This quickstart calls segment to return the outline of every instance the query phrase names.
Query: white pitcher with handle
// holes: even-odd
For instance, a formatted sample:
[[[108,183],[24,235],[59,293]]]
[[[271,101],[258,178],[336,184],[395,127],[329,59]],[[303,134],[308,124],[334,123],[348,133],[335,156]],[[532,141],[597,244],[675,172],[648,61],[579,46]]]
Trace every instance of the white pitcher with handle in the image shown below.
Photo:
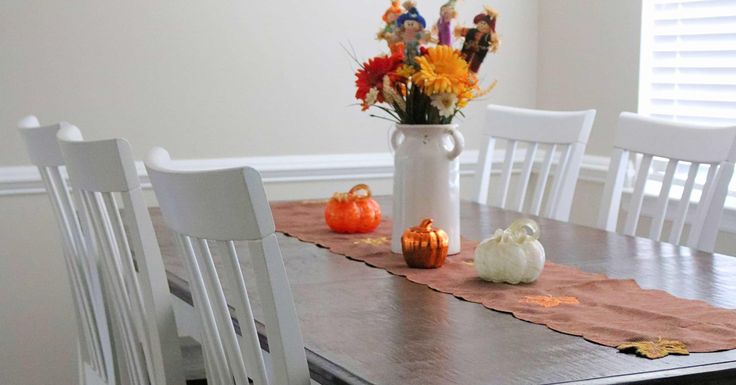
[[[448,255],[460,253],[460,231],[459,156],[464,146],[464,138],[455,124],[445,125],[405,125],[397,124],[391,138],[391,146],[394,151],[394,176],[392,217],[393,223],[391,249],[393,253],[401,253],[401,235],[407,227],[418,225],[424,217],[433,219],[435,227],[445,230],[449,238]]]

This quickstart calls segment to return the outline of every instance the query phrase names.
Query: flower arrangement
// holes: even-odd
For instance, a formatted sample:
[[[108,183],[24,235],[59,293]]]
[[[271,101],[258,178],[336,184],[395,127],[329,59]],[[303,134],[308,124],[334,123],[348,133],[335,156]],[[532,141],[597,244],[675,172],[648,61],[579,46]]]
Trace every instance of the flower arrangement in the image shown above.
[[[475,28],[455,27],[453,36],[463,40],[461,49],[453,48],[451,24],[456,17],[455,0],[450,0],[440,8],[440,17],[431,32],[426,30],[426,22],[417,9],[415,1],[407,1],[400,7],[398,1],[394,0],[381,18],[386,23],[377,34],[378,40],[385,40],[391,53],[376,56],[361,64],[356,73],[356,97],[359,101],[363,111],[373,107],[383,110],[390,117],[381,117],[402,124],[450,124],[455,116],[472,100],[488,93],[495,87],[496,82],[482,90],[478,83],[477,73],[488,51],[495,53],[499,44],[495,28],[498,13],[488,6],[473,19]]]

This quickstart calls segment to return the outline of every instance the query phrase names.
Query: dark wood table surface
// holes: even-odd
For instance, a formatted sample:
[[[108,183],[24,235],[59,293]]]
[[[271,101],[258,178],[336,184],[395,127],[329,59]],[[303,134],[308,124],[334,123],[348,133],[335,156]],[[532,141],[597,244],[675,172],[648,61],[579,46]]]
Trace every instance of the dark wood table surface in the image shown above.
[[[313,377],[322,383],[396,385],[462,384],[529,384],[581,382],[588,383],[736,383],[736,350],[712,353],[702,353],[651,360],[620,353],[615,349],[591,343],[580,337],[567,335],[462,300],[332,253],[325,249],[280,234],[280,241]],[[679,297],[703,300],[720,307],[736,309],[736,257],[694,251],[689,248],[606,232],[598,229],[533,217],[539,222],[548,260],[616,278],[633,278],[644,288],[661,289]],[[463,201],[461,209],[462,236],[476,240],[489,236],[496,228],[505,227],[521,215],[517,213]],[[162,248],[172,293],[191,303],[185,271],[157,210],[152,209],[153,220]],[[240,249],[247,276],[251,271],[245,246]],[[390,198],[381,197],[383,213],[390,216]],[[256,320],[260,317],[260,304],[256,297],[253,304]],[[322,226],[322,218],[315,218],[315,225]]]

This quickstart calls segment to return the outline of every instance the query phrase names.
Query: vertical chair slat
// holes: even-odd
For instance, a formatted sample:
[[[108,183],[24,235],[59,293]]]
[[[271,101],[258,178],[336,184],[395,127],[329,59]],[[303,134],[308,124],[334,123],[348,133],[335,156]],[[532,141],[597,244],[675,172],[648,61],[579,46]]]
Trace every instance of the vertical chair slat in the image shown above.
[[[205,379],[209,379],[214,383],[214,379],[216,378],[216,374],[214,371],[214,366],[211,360],[209,352],[207,345],[208,345],[204,331],[200,337],[201,344],[201,348],[203,361],[205,374]]]
[[[113,332],[110,338],[115,341],[114,346],[116,373],[115,380],[126,384],[139,385],[143,385],[142,381],[136,373],[135,368],[131,363],[134,359],[133,357],[134,353],[129,341],[122,332],[124,325],[120,311],[117,307],[110,306],[108,315],[111,329]],[[105,282],[109,282],[107,273],[103,265],[101,273],[101,277]],[[115,303],[117,302],[110,298],[105,300],[108,303]],[[103,286],[106,288],[109,286],[105,283]],[[127,382],[123,379],[127,377]]]
[[[74,277],[79,283],[79,300],[84,311],[86,335],[90,340],[86,344],[91,350],[92,367],[96,369],[97,373],[105,378],[111,378],[112,362],[112,357],[108,344],[107,351],[103,352],[104,348],[102,342],[101,332],[107,333],[107,324],[97,322],[106,318],[103,311],[104,304],[100,302],[102,298],[97,297],[93,298],[93,293],[100,293],[99,281],[96,273],[97,267],[89,257],[91,251],[87,249],[88,243],[83,239],[81,225],[77,216],[77,212],[74,208],[67,184],[58,167],[48,167],[46,176],[51,183],[51,193],[58,202],[58,209],[62,211],[63,221],[63,226],[66,230],[67,236],[71,238],[71,244],[74,254],[71,261],[74,269]]]
[[[125,210],[117,210],[120,229],[127,229],[128,236],[126,249],[129,260],[135,262],[136,285],[139,297],[146,314],[141,319],[145,328],[144,334],[148,342],[147,355],[152,366],[151,382],[173,384],[185,384],[181,347],[165,269],[149,212],[143,197],[141,187],[120,193]]]
[[[122,289],[127,302],[131,321],[136,329],[136,338],[142,344],[147,357],[148,343],[145,338],[145,329],[143,319],[144,310],[141,299],[129,246],[127,236],[124,231],[119,215],[119,210],[111,193],[107,192],[96,193],[101,201],[101,220],[105,227],[105,236],[106,240],[109,244],[109,255],[117,267],[119,275],[121,279]],[[146,365],[150,369],[150,362]]]
[[[57,167],[47,168],[50,175],[58,184],[62,199],[62,207],[67,211],[72,229],[71,233],[76,247],[77,264],[83,287],[83,300],[87,309],[90,313],[89,323],[93,326],[88,330],[91,337],[91,343],[95,362],[94,366],[98,368],[98,374],[106,378],[112,378],[112,356],[108,345],[103,344],[102,335],[108,336],[108,329],[105,322],[97,322],[106,318],[103,311],[104,305],[100,294],[99,278],[97,274],[97,265],[89,258],[94,242],[88,242],[84,237],[80,218],[86,216],[87,212],[77,212],[74,208],[69,186]]]
[[[256,275],[257,286],[262,301],[273,371],[272,384],[297,385],[308,384],[308,380],[302,375],[309,372],[304,357],[304,344],[298,325],[298,320],[291,291],[290,290],[282,255],[275,234],[270,234],[260,241],[252,242],[248,244]]]
[[[577,142],[570,144],[570,152],[565,167],[561,191],[552,209],[552,213],[551,218],[561,221],[569,221],[570,216],[572,209],[572,204],[575,197],[578,179],[580,174],[580,166],[582,163],[585,152],[585,144]]]
[[[705,251],[712,252],[715,247],[716,239],[717,241],[719,223],[722,216],[724,204],[728,194],[728,189],[730,182],[733,177],[735,164],[731,161],[725,161],[720,164],[718,168],[718,173],[716,177],[717,182],[714,183],[713,190],[709,199],[709,203],[705,217],[709,220],[697,224],[701,229],[700,236],[696,245],[697,248]]]
[[[146,327],[145,315],[148,311],[144,306],[141,290],[128,239],[120,214],[120,209],[112,193],[106,192],[100,194],[105,207],[105,213],[110,231],[110,235],[113,245],[117,246],[113,251],[113,255],[119,264],[124,282],[126,295],[130,304],[130,315],[137,331],[136,335],[139,342],[142,346],[148,375],[155,378],[156,369],[151,352],[151,340]]]
[[[78,328],[83,341],[84,348],[82,352],[90,363],[95,371],[101,370],[93,341],[94,337],[92,333],[94,324],[93,315],[85,289],[79,263],[75,258],[78,249],[72,232],[69,215],[59,190],[64,187],[59,182],[60,178],[56,178],[52,170],[48,167],[39,167],[40,173],[50,197],[54,203],[52,205],[64,240],[62,244],[65,263],[69,277],[75,305],[75,310],[79,321]]]
[[[106,213],[99,193],[86,191],[81,191],[85,198],[85,205],[90,212],[95,231],[96,242],[98,246],[99,258],[103,271],[103,277],[106,277],[107,284],[105,286],[110,292],[108,299],[114,302],[112,308],[120,330],[122,347],[126,357],[126,367],[132,383],[136,385],[146,384],[147,379],[143,354],[138,344],[138,340],[134,321],[130,319],[130,315],[127,310],[131,307],[126,294],[124,278],[119,263],[114,256],[116,252],[114,242]]]
[[[707,216],[708,206],[710,202],[710,198],[715,187],[718,164],[710,164],[704,185],[701,193],[701,197],[696,210],[694,219],[690,227],[686,245],[690,247],[696,247],[702,230],[702,226]]]
[[[663,226],[666,216],[670,193],[675,172],[678,164],[678,160],[671,159],[668,162],[659,195],[654,215],[652,217],[652,221],[650,227],[650,231],[649,238],[659,241],[660,240]]]
[[[654,156],[645,154],[642,158],[638,172],[633,193],[631,199],[625,221],[624,234],[629,235],[635,235],[638,222],[643,202],[645,186],[648,178],[649,171]]]
[[[506,150],[503,170],[495,204],[498,207],[505,208],[510,185],[510,181],[513,169],[514,157],[517,146],[517,141],[513,140],[508,140]]]
[[[83,191],[75,190],[73,198],[78,211],[75,212],[79,219],[79,228],[74,237],[80,246],[80,263],[88,280],[88,294],[93,313],[95,326],[94,331],[97,335],[102,371],[100,375],[104,381],[114,381],[116,377],[110,325],[115,321],[107,305],[107,301],[102,278],[103,273],[100,268],[99,261],[99,248],[97,244],[91,212]],[[58,173],[58,178],[63,179]]]
[[[203,349],[207,350],[209,359],[214,369],[213,377],[208,377],[208,380],[216,380],[215,384],[232,384],[232,377],[230,374],[226,356],[218,328],[214,312],[208,296],[206,287],[202,272],[197,261],[196,251],[192,244],[191,238],[184,235],[176,234],[177,244],[185,258],[185,266],[189,275],[189,280],[195,308],[200,309],[198,311],[203,328]]]
[[[241,351],[232,321],[222,285],[215,267],[211,252],[205,239],[198,239],[197,241],[199,248],[198,256],[200,265],[204,267],[204,280],[213,303],[213,308],[218,329],[222,337],[223,344],[230,369],[235,379],[237,385],[248,385],[248,378]]]
[[[629,152],[619,148],[615,148],[611,159],[610,170],[605,183],[604,190],[599,211],[599,217],[598,227],[602,228],[608,231],[616,231],[616,226],[618,222],[618,217],[624,180],[628,166]]]
[[[240,345],[248,372],[254,385],[264,385],[268,384],[268,378],[265,364],[261,355],[260,344],[254,322],[254,318],[243,274],[238,255],[233,241],[217,241],[217,246],[225,266],[225,276],[229,285],[235,293],[236,301],[236,317],[239,321],[241,336],[245,343]]]
[[[695,184],[695,180],[700,167],[700,163],[695,162],[690,165],[687,179],[685,183],[684,187],[670,233],[668,241],[674,244],[679,244],[686,220],[693,189]]]
[[[533,215],[539,215],[542,203],[544,197],[544,193],[547,182],[553,161],[553,159],[557,146],[556,144],[550,144],[545,155],[536,184],[535,190],[529,212]]]
[[[526,149],[525,159],[515,196],[514,209],[519,212],[523,212],[523,206],[527,188],[535,158],[538,145],[537,143],[529,143]]]
[[[553,183],[550,195],[545,206],[545,216],[550,218],[554,216],[554,211],[558,202],[564,182],[565,170],[571,153],[572,147],[571,145],[563,145],[560,149],[560,156],[555,171]]]
[[[491,137],[487,137],[485,140],[485,148],[488,151],[480,151],[478,163],[476,169],[474,189],[473,196],[475,197],[476,201],[482,204],[486,204],[488,200],[488,193],[491,176],[493,158],[495,147],[495,139]]]
[[[98,246],[99,259],[108,281],[106,285],[112,295],[108,298],[113,301],[113,317],[117,319],[122,341],[123,350],[126,356],[126,369],[132,383],[136,385],[143,385],[147,383],[147,374],[144,353],[141,349],[137,323],[131,316],[129,310],[131,306],[127,292],[124,275],[116,247],[116,242],[102,194],[98,192],[82,191],[87,194],[88,202],[95,229],[96,242]]]

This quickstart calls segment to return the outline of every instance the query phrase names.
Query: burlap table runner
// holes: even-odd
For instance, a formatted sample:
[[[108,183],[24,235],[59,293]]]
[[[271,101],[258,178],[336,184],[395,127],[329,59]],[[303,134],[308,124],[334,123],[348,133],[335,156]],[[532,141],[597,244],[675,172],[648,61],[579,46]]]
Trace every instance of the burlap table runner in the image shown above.
[[[611,279],[604,275],[584,272],[568,266],[547,262],[540,278],[532,284],[516,285],[489,283],[477,277],[472,261],[477,242],[463,239],[462,253],[447,258],[444,266],[438,269],[411,269],[406,266],[402,256],[390,252],[391,223],[386,217],[377,230],[369,234],[339,234],[329,231],[323,220],[324,202],[282,202],[271,205],[277,231],[329,249],[333,252],[404,277],[411,281],[497,311],[506,312],[521,320],[544,325],[555,331],[580,336],[592,342],[613,347],[632,341],[656,341],[660,339],[682,341],[690,352],[711,352],[736,348],[736,311],[714,307],[702,301],[682,299],[663,291],[642,289],[633,279]]]

